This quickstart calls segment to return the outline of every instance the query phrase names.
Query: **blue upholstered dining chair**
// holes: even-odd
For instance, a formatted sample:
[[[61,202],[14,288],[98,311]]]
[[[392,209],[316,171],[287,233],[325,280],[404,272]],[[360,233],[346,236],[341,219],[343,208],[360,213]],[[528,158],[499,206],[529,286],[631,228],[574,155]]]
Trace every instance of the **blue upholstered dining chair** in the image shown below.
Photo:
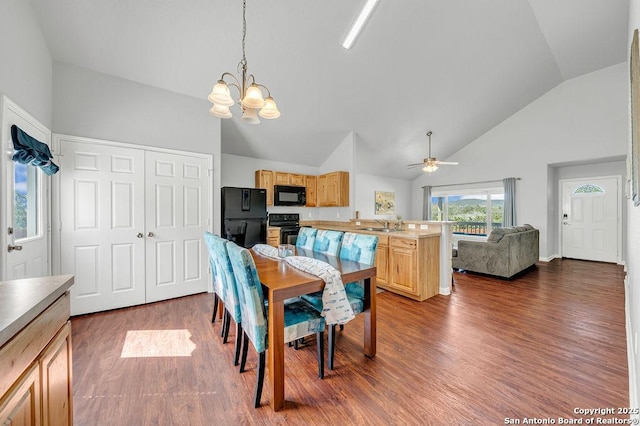
[[[316,235],[318,230],[315,228],[305,227],[301,227],[297,236],[296,243],[296,247],[305,249],[312,250],[316,239]]]
[[[340,250],[341,242],[343,238],[344,233],[339,231],[327,230],[317,230],[315,241],[313,245],[313,251],[333,256],[337,256]]]
[[[254,402],[254,406],[258,407],[260,403],[265,371],[265,358],[268,342],[268,324],[262,288],[254,261],[249,251],[229,241],[227,247],[237,284],[243,323],[243,347],[240,369],[243,373],[246,362],[248,342],[251,341],[259,355]],[[320,378],[324,378],[324,337],[325,321],[316,310],[298,298],[285,300],[284,309],[284,337],[285,343],[296,340],[315,333],[317,338],[318,362],[318,373]]]
[[[214,239],[217,236],[207,231],[204,234],[205,243],[206,243],[209,255],[210,264],[212,276],[212,280],[214,295],[214,300],[213,313],[211,322],[214,324],[217,313],[219,303],[222,299],[222,278],[217,269],[215,265],[214,259],[215,255],[213,243]]]
[[[216,270],[222,281],[222,299],[225,308],[222,335],[225,344],[228,336],[231,319],[236,323],[236,335],[235,346],[234,365],[238,365],[241,345],[242,333],[242,320],[238,292],[232,267],[229,258],[226,245],[228,241],[219,237],[214,235],[211,242],[214,254],[214,262]]]
[[[374,235],[357,234],[345,231],[338,256],[342,259],[354,261],[374,266],[378,241],[378,237]],[[364,312],[364,288],[362,282],[345,283],[345,291],[354,315]],[[317,310],[322,312],[323,308],[322,296],[322,292],[316,292],[311,294],[300,296]],[[328,368],[333,370],[334,360],[335,324],[330,326],[328,342],[329,349],[328,362]]]

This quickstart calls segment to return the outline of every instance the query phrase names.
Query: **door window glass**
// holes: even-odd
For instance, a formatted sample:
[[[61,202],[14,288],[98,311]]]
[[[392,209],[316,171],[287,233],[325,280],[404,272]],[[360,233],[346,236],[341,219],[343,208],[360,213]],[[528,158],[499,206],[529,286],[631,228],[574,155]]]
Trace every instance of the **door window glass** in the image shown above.
[[[38,236],[40,232],[39,227],[39,198],[40,186],[38,168],[18,163],[14,163],[14,239],[16,240],[34,237]]]

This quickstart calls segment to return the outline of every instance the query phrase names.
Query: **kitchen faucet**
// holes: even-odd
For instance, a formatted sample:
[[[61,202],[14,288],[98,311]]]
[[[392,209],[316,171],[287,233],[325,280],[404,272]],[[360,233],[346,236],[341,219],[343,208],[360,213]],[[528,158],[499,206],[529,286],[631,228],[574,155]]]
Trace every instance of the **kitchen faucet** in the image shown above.
[[[384,229],[388,229],[388,221],[386,220],[377,220],[376,218],[376,222],[377,222],[383,225]]]

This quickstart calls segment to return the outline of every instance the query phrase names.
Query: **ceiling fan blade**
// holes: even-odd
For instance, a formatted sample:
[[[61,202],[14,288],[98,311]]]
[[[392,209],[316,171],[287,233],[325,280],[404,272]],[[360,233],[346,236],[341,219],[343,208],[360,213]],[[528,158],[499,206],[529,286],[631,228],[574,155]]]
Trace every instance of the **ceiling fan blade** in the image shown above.
[[[437,164],[440,165],[459,165],[459,163],[457,162],[449,162],[437,161]]]
[[[421,162],[421,163],[408,164],[407,167],[408,168],[412,168],[420,166],[422,166],[425,164]]]

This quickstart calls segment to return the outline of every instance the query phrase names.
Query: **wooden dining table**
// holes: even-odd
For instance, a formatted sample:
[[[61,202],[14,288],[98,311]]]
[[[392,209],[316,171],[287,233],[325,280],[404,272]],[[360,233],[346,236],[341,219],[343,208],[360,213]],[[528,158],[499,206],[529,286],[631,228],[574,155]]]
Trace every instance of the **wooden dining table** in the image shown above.
[[[297,269],[289,265],[285,261],[273,259],[256,253],[250,250],[254,259],[260,280],[268,296],[268,349],[267,353],[271,394],[270,406],[276,411],[285,407],[284,384],[284,303],[286,299],[322,290],[325,284],[320,278]],[[376,267],[307,250],[296,248],[296,255],[311,257],[327,262],[341,272],[343,284],[364,279],[364,338],[363,351],[365,356],[372,358],[376,355]]]

